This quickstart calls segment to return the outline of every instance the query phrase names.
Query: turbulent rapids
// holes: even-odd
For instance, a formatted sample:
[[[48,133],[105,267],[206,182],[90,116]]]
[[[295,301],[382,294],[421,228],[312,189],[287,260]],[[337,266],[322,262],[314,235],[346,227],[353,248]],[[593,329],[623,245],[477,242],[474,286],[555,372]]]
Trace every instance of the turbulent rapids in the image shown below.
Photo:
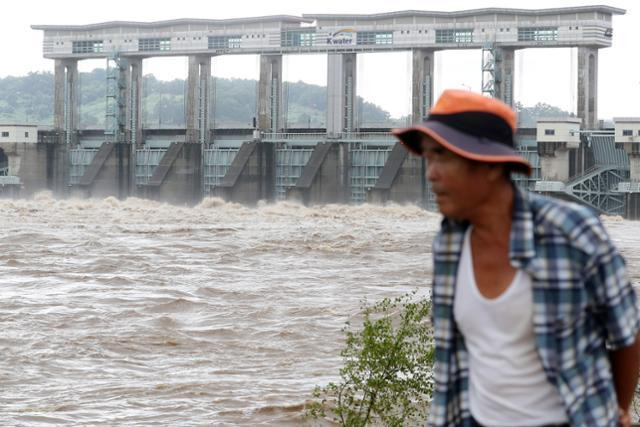
[[[192,209],[138,199],[56,200],[45,192],[29,200],[0,200],[0,325],[0,417],[3,425],[72,424],[184,425],[234,424],[300,425],[304,404],[315,386],[335,379],[340,366],[341,328],[344,322],[357,315],[361,301],[399,295],[416,288],[427,294],[431,268],[430,245],[439,224],[439,216],[411,206],[333,205],[311,209],[291,203],[265,204],[253,209],[208,198]],[[640,284],[639,252],[640,228],[635,223],[614,218],[604,218],[612,236],[627,259],[633,282]]]

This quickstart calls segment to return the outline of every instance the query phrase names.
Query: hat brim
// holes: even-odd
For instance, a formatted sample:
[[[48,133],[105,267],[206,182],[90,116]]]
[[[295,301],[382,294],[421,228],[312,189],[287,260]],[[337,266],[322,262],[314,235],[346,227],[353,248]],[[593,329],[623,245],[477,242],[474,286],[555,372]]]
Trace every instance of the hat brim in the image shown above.
[[[423,124],[403,129],[395,129],[391,131],[409,151],[417,155],[422,155],[422,140],[426,136],[456,154],[467,159],[487,163],[509,163],[515,171],[531,176],[532,170],[531,165],[512,148],[503,143],[465,133],[439,122],[426,120]]]

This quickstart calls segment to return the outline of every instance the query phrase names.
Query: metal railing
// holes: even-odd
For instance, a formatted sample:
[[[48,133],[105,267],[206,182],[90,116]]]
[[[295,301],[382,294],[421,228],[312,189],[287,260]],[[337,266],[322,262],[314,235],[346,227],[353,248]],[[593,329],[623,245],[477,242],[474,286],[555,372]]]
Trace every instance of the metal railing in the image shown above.
[[[289,132],[285,133],[281,132],[269,132],[260,134],[262,139],[268,141],[278,141],[301,140],[316,140],[320,141],[325,139],[327,135],[326,133],[295,133]]]
[[[617,192],[633,193],[637,193],[640,192],[640,182],[636,182],[630,181],[632,182],[621,182],[619,183],[617,188]]]
[[[391,147],[387,148],[371,148],[361,144],[351,144],[350,148],[351,160],[350,180],[351,194],[350,199],[352,203],[361,203],[366,202],[366,196],[368,191],[374,187],[387,160],[391,151]]]
[[[136,185],[144,185],[148,184],[151,177],[167,150],[165,149],[152,149],[145,148],[136,150]]]
[[[286,200],[288,188],[295,186],[302,173],[303,168],[307,165],[309,159],[314,151],[312,148],[306,149],[280,148],[276,150],[276,200]]]
[[[220,185],[239,150],[239,148],[212,148],[203,150],[203,164],[204,168],[203,175],[203,191],[205,196],[209,196],[212,195],[216,186]]]
[[[11,185],[20,185],[20,178],[17,176],[0,176],[0,186]]]
[[[88,149],[78,148],[69,150],[69,157],[70,163],[69,168],[69,184],[74,185],[78,184],[99,150],[97,149]]]
[[[395,142],[395,139],[389,131],[381,131],[379,132],[344,132],[334,138],[329,138],[326,132],[316,133],[306,133],[302,132],[298,133],[294,132],[270,132],[262,133],[261,136],[262,140],[269,141],[281,141],[304,140],[314,140],[323,141],[329,139],[347,141],[376,140],[382,140],[391,142]]]

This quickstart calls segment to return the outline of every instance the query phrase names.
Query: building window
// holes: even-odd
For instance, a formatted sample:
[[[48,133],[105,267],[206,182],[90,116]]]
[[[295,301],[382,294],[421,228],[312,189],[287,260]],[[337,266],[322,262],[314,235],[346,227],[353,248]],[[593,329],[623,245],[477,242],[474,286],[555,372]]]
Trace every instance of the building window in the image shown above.
[[[138,51],[167,51],[171,50],[171,38],[146,38],[144,39],[138,39]]]
[[[242,43],[242,39],[241,36],[236,36],[238,37],[230,37],[228,40],[228,48],[234,49],[239,48],[240,48]]]
[[[444,29],[442,30],[436,30],[436,43],[473,43],[473,29]]]
[[[545,129],[545,135],[555,135],[555,129]]]
[[[522,27],[518,29],[518,41],[554,41],[558,39],[558,27]]]
[[[9,137],[9,132],[4,132],[4,130],[1,134],[2,137],[5,138]]]
[[[622,131],[622,135],[625,136],[633,136],[633,131],[630,129],[625,129]]]
[[[72,53],[79,53],[77,54],[86,53],[98,53],[103,52],[103,40],[91,40],[89,41],[72,41]]]
[[[25,132],[25,138],[28,138],[29,136],[29,132]]]
[[[281,47],[309,47],[315,45],[316,37],[316,33],[314,29],[305,29],[303,30],[287,30],[281,32]]]
[[[381,32],[367,31],[357,32],[357,45],[384,45],[393,43],[393,32]]]
[[[242,35],[234,35],[230,36],[208,36],[208,49],[235,49],[241,47],[242,39]]]

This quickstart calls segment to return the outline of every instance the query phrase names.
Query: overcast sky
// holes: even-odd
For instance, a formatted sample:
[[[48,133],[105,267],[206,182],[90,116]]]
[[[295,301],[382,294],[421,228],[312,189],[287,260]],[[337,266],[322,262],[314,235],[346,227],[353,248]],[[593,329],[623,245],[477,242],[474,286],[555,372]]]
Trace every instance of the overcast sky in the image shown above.
[[[258,0],[210,1],[182,0],[178,2],[160,2],[121,0],[96,1],[92,0],[22,0],[4,8],[0,30],[0,46],[3,57],[0,63],[0,77],[24,75],[31,71],[53,71],[53,61],[42,59],[42,32],[29,29],[31,24],[85,24],[116,20],[149,21],[183,18],[216,19],[284,14],[376,13],[410,9],[442,11],[471,9],[484,7],[541,8],[603,4],[628,10],[626,15],[614,17],[613,47],[599,50],[599,117],[640,116],[640,69],[638,43],[640,39],[640,7],[637,0],[620,0],[605,2],[565,0],[510,1],[494,0],[451,0],[447,1],[417,0],[363,0],[355,1],[333,0]],[[516,53],[515,99],[526,105],[544,102],[572,111],[576,110],[576,49],[526,49]],[[410,58],[408,52],[361,54],[358,59],[358,94],[387,110],[397,117],[408,114],[410,93]],[[479,50],[437,52],[435,89],[436,95],[448,87],[466,88],[479,91],[481,84],[481,55]],[[291,55],[284,58],[284,79],[326,85],[326,55]],[[258,56],[226,56],[214,58],[213,71],[214,76],[258,79]],[[145,60],[145,74],[150,73],[161,79],[186,78],[187,63],[184,57]],[[104,66],[104,61],[93,60],[80,62],[80,70],[85,71]]]

